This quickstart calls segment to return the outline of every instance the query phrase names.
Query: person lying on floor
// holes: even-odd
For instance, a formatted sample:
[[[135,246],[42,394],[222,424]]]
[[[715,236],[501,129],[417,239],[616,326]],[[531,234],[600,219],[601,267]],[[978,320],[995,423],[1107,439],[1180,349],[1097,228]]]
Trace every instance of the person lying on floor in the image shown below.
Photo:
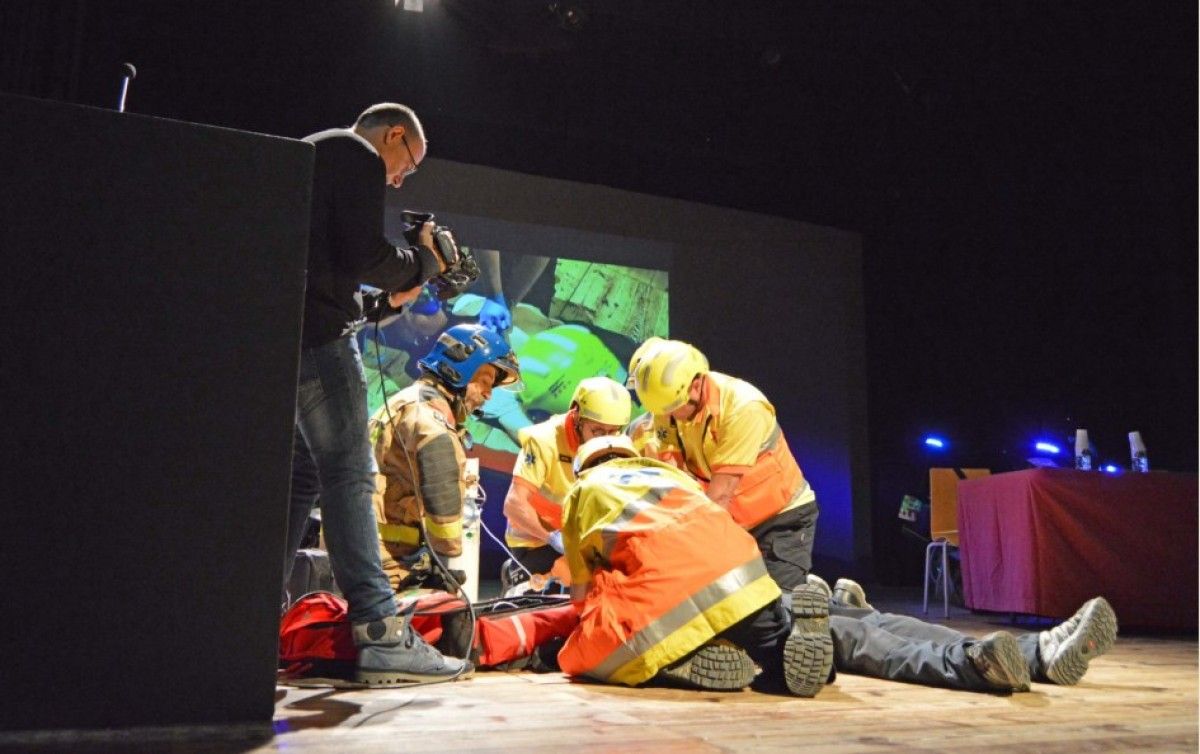
[[[971,657],[977,670],[982,668],[985,682],[998,681],[1016,691],[1028,691],[1031,681],[1068,685],[1076,685],[1087,671],[1089,661],[1107,652],[1115,641],[1118,627],[1115,612],[1104,597],[1090,598],[1073,616],[1052,629],[1015,636],[1000,630],[980,640],[950,628],[903,615],[878,612],[867,601],[862,587],[851,579],[839,579],[832,590],[822,578],[810,573],[806,579],[830,598],[830,626],[834,644],[836,668],[844,672],[923,683],[928,685],[979,690],[970,678],[958,676],[963,663],[957,658],[964,654]],[[1004,661],[992,663],[980,646],[989,642],[998,647]]]
[[[1002,630],[976,640],[943,627],[871,610],[857,585],[843,579],[836,604],[827,586],[804,582],[784,596],[767,571],[754,538],[708,497],[693,478],[669,464],[638,456],[627,436],[598,437],[581,446],[574,461],[577,480],[563,502],[563,543],[572,578],[572,598],[580,604],[580,622],[556,656],[559,667],[569,675],[633,686],[653,681],[712,690],[734,690],[749,686],[807,697],[816,695],[838,670],[888,679],[977,691],[1027,691],[1032,676],[1061,683],[1078,682],[1090,660],[1108,650],[1116,636],[1116,617],[1102,597],[1088,602],[1075,617],[1055,629],[1018,640]]]

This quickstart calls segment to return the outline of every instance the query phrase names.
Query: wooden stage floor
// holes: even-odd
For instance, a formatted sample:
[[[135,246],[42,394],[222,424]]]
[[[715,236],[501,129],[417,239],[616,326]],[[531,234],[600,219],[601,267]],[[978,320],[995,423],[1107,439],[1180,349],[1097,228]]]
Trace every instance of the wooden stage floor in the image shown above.
[[[715,693],[652,688],[634,689],[572,682],[560,674],[478,672],[471,680],[407,690],[347,691],[278,687],[273,738],[258,741],[124,742],[121,751],[218,752],[443,752],[450,751],[573,752],[851,752],[1125,752],[1134,750],[1196,752],[1198,744],[1197,645],[1195,637],[1122,636],[1109,654],[1094,662],[1082,683],[1074,687],[1035,684],[1031,693],[995,695],[937,689],[842,674],[813,700],[774,696],[755,692]],[[978,615],[954,608],[947,624],[978,636],[998,628],[1016,630],[1005,617]],[[868,592],[882,609],[920,615],[920,603],[907,599],[882,599]],[[95,751],[86,745],[73,750]],[[930,615],[940,621],[940,609]]]

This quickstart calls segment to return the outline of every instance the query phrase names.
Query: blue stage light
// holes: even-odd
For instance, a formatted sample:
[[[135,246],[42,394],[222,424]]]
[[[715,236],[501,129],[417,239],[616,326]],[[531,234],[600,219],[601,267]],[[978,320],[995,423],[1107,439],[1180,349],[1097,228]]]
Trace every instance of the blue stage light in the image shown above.
[[[1103,471],[1107,473],[1114,474],[1121,472],[1121,468],[1113,464],[1107,464],[1102,467]]]
[[[1048,453],[1053,455],[1057,455],[1061,453],[1061,448],[1058,446],[1052,443],[1044,441],[1039,441],[1035,443],[1035,449],[1040,452],[1044,453]]]
[[[930,448],[940,450],[944,449],[947,444],[944,439],[936,436],[931,435],[925,437],[923,441],[924,445]]]

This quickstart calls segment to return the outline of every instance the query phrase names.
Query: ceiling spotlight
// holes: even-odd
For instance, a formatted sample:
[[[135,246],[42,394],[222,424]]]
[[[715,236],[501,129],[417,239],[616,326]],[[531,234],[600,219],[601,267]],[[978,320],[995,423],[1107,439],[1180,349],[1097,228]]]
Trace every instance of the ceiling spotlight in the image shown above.
[[[1035,443],[1035,449],[1040,452],[1055,455],[1061,454],[1061,449],[1059,446],[1049,442],[1043,441],[1039,441]]]
[[[548,9],[557,19],[562,28],[569,31],[579,31],[587,21],[587,12],[580,5],[573,2],[549,2]]]
[[[925,446],[934,449],[941,450],[945,448],[947,444],[943,438],[932,435],[924,437],[923,443]]]

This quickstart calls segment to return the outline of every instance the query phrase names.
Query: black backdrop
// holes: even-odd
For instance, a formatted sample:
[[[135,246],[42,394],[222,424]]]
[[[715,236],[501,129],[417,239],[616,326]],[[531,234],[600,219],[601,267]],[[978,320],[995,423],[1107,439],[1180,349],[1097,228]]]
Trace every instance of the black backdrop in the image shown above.
[[[23,0],[2,6],[4,89],[112,106],[125,59],[139,64],[129,106],[138,111],[294,136],[350,120],[365,103],[394,98],[414,105],[427,123],[435,156],[774,214],[862,232],[876,560],[905,564],[878,574],[883,579],[912,580],[920,552],[896,536],[895,506],[901,493],[916,491],[930,462],[1017,467],[1034,435],[1088,427],[1105,457],[1121,460],[1125,431],[1142,430],[1155,467],[1195,470],[1197,457],[1196,324],[1196,5],[1176,2],[1016,3],[961,0],[780,3],[578,2],[584,20],[574,29],[536,0],[439,0],[407,13],[390,0],[274,4],[115,0]],[[928,429],[948,434],[954,450],[939,460],[921,454],[918,439]]]

